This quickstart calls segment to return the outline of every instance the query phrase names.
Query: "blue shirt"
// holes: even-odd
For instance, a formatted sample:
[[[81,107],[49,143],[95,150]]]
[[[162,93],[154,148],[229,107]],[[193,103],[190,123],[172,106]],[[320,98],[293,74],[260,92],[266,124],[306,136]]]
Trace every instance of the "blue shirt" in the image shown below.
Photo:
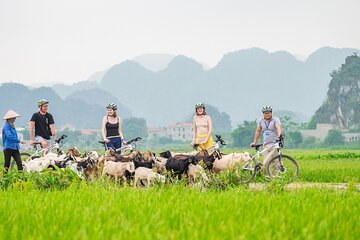
[[[2,130],[2,134],[3,146],[4,149],[8,149],[19,150],[20,148],[19,144],[20,142],[17,135],[16,129],[11,126],[7,121],[5,124],[5,125]]]

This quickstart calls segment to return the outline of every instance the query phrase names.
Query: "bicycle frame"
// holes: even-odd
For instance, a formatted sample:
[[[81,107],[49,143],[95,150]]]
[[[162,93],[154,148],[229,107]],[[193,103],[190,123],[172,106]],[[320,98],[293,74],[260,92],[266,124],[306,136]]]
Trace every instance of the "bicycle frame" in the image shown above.
[[[136,149],[136,142],[142,139],[139,137],[136,138],[131,140],[125,145],[119,148],[115,149],[115,152],[122,154],[126,154],[131,152],[132,150]],[[99,141],[100,144],[102,144],[105,150],[105,151],[109,150],[108,146],[107,145],[104,141]]]
[[[258,160],[260,159],[260,155],[264,156],[264,152],[269,151],[271,148],[271,152],[278,150],[279,154],[282,155],[281,148],[282,147],[274,146],[264,147],[260,152],[259,148],[263,145],[258,145],[260,146],[255,146],[256,152],[256,154],[252,156],[250,160],[243,166],[243,170],[254,170],[255,166],[261,164],[263,164]],[[251,164],[253,161],[255,164],[252,168]]]
[[[33,149],[34,147],[35,151],[30,157],[30,158],[36,156],[41,155],[42,157],[42,154],[46,151],[50,152],[55,149],[60,150],[60,147],[58,143],[54,143],[56,144],[49,146],[45,148],[42,148],[37,145],[39,144],[34,144]]]
[[[55,140],[55,143],[52,145],[45,148],[42,148],[40,143],[34,143],[33,146],[34,150],[35,148],[35,152],[32,154],[31,154],[29,158],[30,160],[34,158],[32,157],[38,156],[42,156],[42,154],[46,151],[51,152],[55,149],[56,149],[58,154],[63,154],[62,149],[61,151],[62,141],[67,137],[66,135],[62,135],[59,139]],[[40,144],[40,148],[39,146]]]

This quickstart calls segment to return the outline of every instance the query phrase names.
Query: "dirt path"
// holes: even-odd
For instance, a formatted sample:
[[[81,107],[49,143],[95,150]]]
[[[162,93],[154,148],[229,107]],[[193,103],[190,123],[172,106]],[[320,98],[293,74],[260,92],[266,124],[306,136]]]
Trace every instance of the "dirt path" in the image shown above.
[[[285,186],[286,191],[287,190],[292,190],[304,188],[319,188],[319,189],[323,188],[330,189],[347,190],[349,184],[345,183],[291,183]],[[265,186],[265,184],[263,183],[250,183],[249,185],[250,189],[255,190],[264,190]],[[360,184],[355,184],[355,186],[360,192]]]

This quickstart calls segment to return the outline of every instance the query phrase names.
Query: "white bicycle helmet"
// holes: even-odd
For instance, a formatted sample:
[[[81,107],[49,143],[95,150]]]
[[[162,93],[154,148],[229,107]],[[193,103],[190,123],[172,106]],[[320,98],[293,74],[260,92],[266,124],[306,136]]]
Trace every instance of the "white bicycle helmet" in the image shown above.
[[[114,110],[114,111],[117,110],[117,105],[114,103],[109,103],[106,108],[110,108]]]
[[[195,109],[202,108],[206,109],[205,108],[205,104],[201,103],[199,103],[195,105]]]
[[[272,112],[272,107],[270,106],[264,106],[262,109],[263,114],[265,112]]]

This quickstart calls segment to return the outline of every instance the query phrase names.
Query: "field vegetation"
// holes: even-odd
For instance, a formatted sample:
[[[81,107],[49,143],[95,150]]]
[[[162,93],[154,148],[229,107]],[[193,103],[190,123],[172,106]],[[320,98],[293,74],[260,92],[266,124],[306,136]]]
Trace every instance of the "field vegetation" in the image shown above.
[[[124,183],[115,185],[112,179],[105,177],[89,183],[80,179],[71,171],[47,171],[41,174],[10,173],[6,175],[0,174],[0,235],[2,239],[187,239],[191,238],[198,239],[356,239],[360,234],[360,224],[357,212],[360,212],[360,192],[356,186],[360,181],[360,150],[285,150],[286,154],[293,156],[298,162],[301,170],[297,183],[348,183],[348,189],[329,189],[325,188],[285,190],[285,182],[277,181],[266,182],[263,190],[254,190],[237,182],[234,173],[223,173],[210,178],[210,183],[204,187],[189,187],[185,180],[168,182],[164,185],[156,184],[149,188],[134,188]],[[225,149],[226,153],[235,149]],[[3,160],[1,155],[0,164],[3,165]],[[263,182],[260,177],[256,182]]]

